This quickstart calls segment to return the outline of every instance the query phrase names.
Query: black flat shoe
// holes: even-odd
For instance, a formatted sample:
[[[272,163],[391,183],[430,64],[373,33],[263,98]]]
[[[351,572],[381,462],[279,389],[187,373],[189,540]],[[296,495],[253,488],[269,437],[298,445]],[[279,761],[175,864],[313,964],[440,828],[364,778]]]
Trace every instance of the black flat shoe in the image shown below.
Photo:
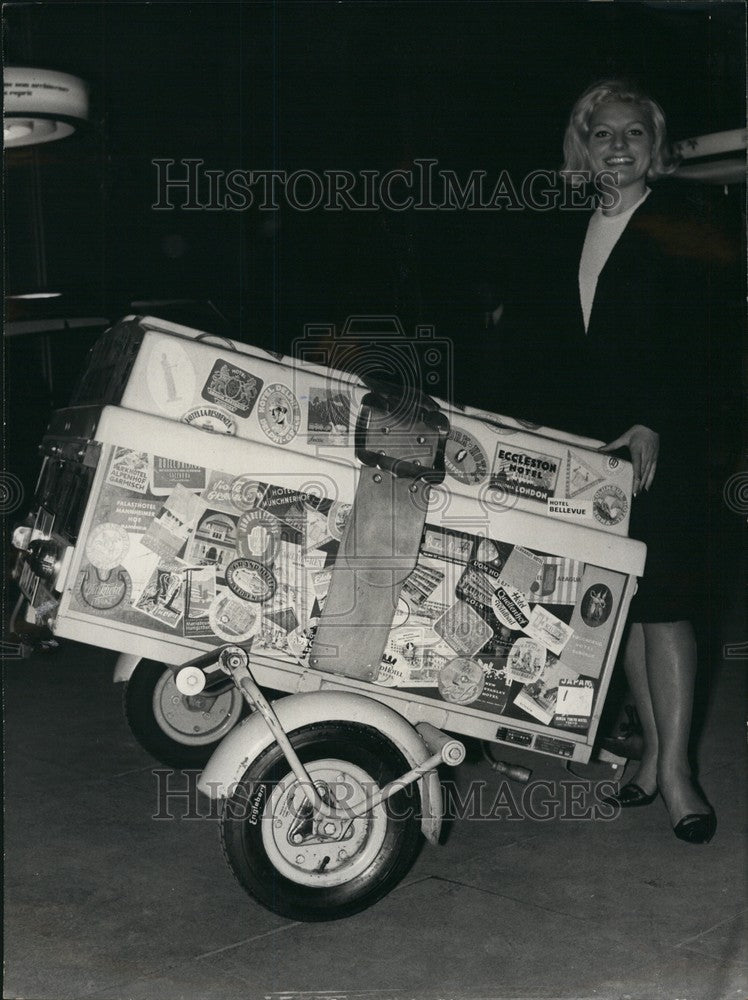
[[[618,805],[622,808],[637,807],[645,806],[651,804],[658,796],[659,792],[658,788],[651,794],[646,793],[640,786],[633,782],[630,782],[622,787],[617,794],[605,797],[602,801],[608,804],[613,804]]]
[[[689,814],[682,818],[673,828],[676,837],[688,843],[700,844],[707,843],[712,839],[716,830],[717,822],[715,813],[711,811],[703,814]]]

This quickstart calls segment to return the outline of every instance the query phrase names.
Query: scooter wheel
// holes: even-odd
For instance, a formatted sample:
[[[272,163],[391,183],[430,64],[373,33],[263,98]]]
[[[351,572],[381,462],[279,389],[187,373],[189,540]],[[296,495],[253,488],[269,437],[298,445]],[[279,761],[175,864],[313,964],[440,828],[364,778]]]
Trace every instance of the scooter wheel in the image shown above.
[[[182,695],[176,687],[172,670],[163,663],[150,660],[141,660],[125,686],[124,697],[125,716],[133,736],[148,753],[165,765],[178,768],[203,768],[218,744],[239,721],[244,711],[244,700],[238,689],[233,688],[214,697]]]
[[[365,909],[386,895],[409,871],[421,847],[420,800],[417,784],[409,785],[363,816],[333,831],[315,817],[302,788],[277,744],[273,744],[252,762],[224,806],[221,827],[222,847],[229,865],[242,887],[266,908],[287,918],[304,921],[325,921],[345,917]],[[345,722],[327,722],[308,725],[289,734],[291,743],[323,798],[332,804],[333,799],[352,805],[406,772],[410,766],[400,752],[382,733],[368,726]]]

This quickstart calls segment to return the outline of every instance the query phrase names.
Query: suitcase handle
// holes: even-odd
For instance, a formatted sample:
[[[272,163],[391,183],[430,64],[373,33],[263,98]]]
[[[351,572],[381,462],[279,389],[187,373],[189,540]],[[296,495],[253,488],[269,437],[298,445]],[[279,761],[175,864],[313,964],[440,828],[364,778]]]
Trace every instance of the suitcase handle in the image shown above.
[[[367,383],[374,388],[363,397],[355,428],[355,446],[357,459],[365,466],[379,468],[390,473],[397,478],[422,479],[434,485],[441,483],[445,476],[444,453],[450,426],[447,418],[432,399],[419,390],[411,389],[407,397],[393,387],[367,378]],[[387,436],[388,449],[372,448],[372,436],[377,433]],[[415,453],[424,455],[424,461],[411,456]],[[409,457],[388,452],[404,451]]]

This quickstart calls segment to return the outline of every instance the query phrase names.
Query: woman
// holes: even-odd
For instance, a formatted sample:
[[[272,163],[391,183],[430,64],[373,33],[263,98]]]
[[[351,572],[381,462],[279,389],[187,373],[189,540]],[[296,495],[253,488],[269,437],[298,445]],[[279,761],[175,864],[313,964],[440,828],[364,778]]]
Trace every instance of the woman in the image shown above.
[[[697,239],[680,206],[674,210],[650,185],[673,170],[662,109],[646,95],[620,81],[604,81],[588,89],[574,106],[564,140],[566,176],[577,181],[582,170],[598,182],[598,206],[594,212],[560,211],[557,237],[546,241],[549,257],[535,266],[543,275],[543,294],[527,296],[523,326],[530,320],[533,342],[525,357],[534,359],[516,410],[538,421],[608,441],[604,452],[625,451],[634,466],[634,498],[630,534],[648,543],[647,567],[631,609],[623,662],[644,730],[645,748],[637,773],[614,798],[624,808],[647,805],[662,794],[676,836],[691,843],[706,843],[714,834],[717,819],[693,781],[687,756],[697,661],[693,616],[703,613],[706,548],[704,485],[708,441],[706,376],[700,358],[705,338],[705,266]]]

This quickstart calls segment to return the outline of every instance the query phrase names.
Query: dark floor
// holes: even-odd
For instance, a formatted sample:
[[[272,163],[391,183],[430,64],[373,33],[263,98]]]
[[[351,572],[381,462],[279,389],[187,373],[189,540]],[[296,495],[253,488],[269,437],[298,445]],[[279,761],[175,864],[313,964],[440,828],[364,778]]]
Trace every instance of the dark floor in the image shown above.
[[[463,794],[470,781],[486,781],[489,807],[502,790],[500,819],[457,819],[444,847],[425,847],[406,881],[370,911],[332,924],[297,924],[260,909],[235,883],[221,856],[216,820],[206,815],[186,819],[184,801],[172,803],[181,819],[157,820],[159,789],[153,763],[128,734],[121,710],[121,689],[110,682],[114,655],[67,642],[59,651],[5,664],[6,799],[5,996],[12,998],[99,998],[157,1000],[287,997],[385,1000],[495,998],[600,998],[604,1000],[743,1000],[748,994],[748,956],[740,923],[744,906],[744,658],[714,665],[699,755],[702,784],[719,814],[719,829],[710,846],[685,845],[672,836],[662,801],[609,822],[580,819],[530,819],[522,811],[522,786],[505,786],[481,759],[466,763],[455,775]],[[573,777],[551,758],[535,758],[533,780],[546,779],[540,798],[561,802]],[[600,765],[576,771],[596,781],[612,773]]]

